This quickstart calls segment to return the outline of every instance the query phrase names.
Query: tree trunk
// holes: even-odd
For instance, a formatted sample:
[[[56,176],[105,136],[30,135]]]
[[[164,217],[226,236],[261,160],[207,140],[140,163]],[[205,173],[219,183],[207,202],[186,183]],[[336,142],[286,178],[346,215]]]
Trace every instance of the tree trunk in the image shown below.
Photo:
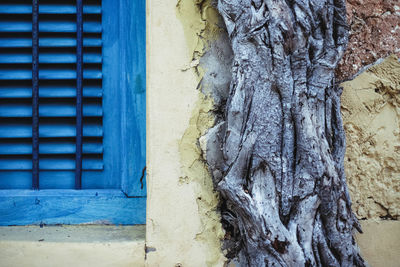
[[[221,194],[226,206],[223,216],[230,226],[237,229],[240,246],[240,263],[244,266],[364,266],[364,261],[360,256],[352,234],[354,227],[361,231],[357,220],[351,210],[351,203],[346,184],[343,163],[345,148],[345,140],[340,111],[340,99],[341,89],[335,85],[334,70],[346,47],[348,31],[344,0],[219,0],[218,9],[225,22],[234,54],[230,92],[223,120],[210,133],[217,133],[211,138],[214,143],[219,141],[222,153],[220,157],[212,159],[210,166],[217,189]]]

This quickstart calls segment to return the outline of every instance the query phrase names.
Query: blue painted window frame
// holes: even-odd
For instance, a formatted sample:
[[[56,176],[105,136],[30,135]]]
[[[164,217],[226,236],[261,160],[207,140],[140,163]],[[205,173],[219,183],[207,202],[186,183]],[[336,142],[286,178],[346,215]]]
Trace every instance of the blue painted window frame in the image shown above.
[[[146,204],[145,153],[146,117],[145,84],[146,78],[145,49],[146,45],[145,30],[145,0],[103,0],[102,7],[103,42],[103,102],[104,110],[103,121],[104,135],[103,139],[104,153],[103,157],[104,165],[104,177],[119,188],[107,189],[48,189],[38,190],[14,189],[0,190],[0,225],[59,224],[103,223],[110,224],[145,224]]]

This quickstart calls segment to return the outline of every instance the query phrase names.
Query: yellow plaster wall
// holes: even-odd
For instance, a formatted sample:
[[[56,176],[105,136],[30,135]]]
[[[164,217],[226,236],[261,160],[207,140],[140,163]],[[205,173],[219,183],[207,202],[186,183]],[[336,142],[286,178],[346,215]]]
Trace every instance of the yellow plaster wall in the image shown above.
[[[213,119],[208,113],[212,107],[212,101],[197,89],[203,71],[198,65],[205,44],[199,36],[205,32],[207,27],[203,15],[209,12],[203,5],[207,1],[176,0],[148,0],[147,13],[147,111],[147,157],[148,199],[146,244],[147,248],[146,261],[147,266],[222,266],[224,261],[220,246],[220,239],[224,234],[219,221],[219,216],[215,209],[218,202],[216,194],[213,193],[211,179],[201,158],[201,154],[197,139],[213,124]]]
[[[366,220],[360,222],[364,233],[356,235],[356,240],[360,248],[362,255],[371,267],[400,267],[400,221],[380,220]]]
[[[387,58],[382,62],[369,68],[352,80],[342,83],[343,88],[342,101],[342,113],[347,142],[345,162],[345,169],[350,192],[353,203],[353,209],[358,218],[379,219],[379,217],[398,218],[400,213],[400,63],[396,55]]]
[[[400,266],[400,224],[399,220],[400,206],[400,64],[397,56],[393,55],[367,69],[352,80],[342,83],[343,88],[342,101],[342,113],[347,142],[345,161],[344,161],[347,180],[353,204],[352,208],[358,218],[367,220],[361,221],[364,233],[357,235],[357,240],[363,255],[371,266]],[[397,220],[380,220],[381,217]]]

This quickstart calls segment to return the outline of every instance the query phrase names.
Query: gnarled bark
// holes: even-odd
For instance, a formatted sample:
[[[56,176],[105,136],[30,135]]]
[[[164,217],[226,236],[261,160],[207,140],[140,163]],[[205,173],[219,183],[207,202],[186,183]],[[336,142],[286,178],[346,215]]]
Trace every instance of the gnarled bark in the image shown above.
[[[346,21],[344,0],[219,0],[218,8],[225,21],[234,54],[231,85],[224,118],[210,133],[216,134],[209,139],[221,146],[222,154],[216,158],[208,158],[216,187],[226,203],[224,218],[239,234],[241,264],[247,266],[363,266],[364,262],[360,256],[352,234],[354,227],[361,231],[357,221],[351,210],[351,202],[347,189],[343,167],[345,140],[340,111],[340,99],[341,89],[334,84],[334,70],[345,49],[348,31]]]

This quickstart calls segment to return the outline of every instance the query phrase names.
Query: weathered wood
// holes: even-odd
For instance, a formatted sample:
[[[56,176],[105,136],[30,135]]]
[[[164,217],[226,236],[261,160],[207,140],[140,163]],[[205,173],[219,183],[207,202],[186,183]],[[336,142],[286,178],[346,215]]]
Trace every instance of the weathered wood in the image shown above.
[[[352,235],[353,227],[361,231],[352,210],[343,169],[343,160],[345,149],[345,137],[342,125],[340,110],[341,89],[335,85],[334,70],[346,47],[348,33],[344,0],[219,0],[218,9],[224,19],[234,54],[230,92],[223,120],[210,133],[209,140],[222,149],[222,156],[207,156],[217,190],[221,193],[224,203],[223,218],[232,229],[238,251],[233,253],[238,255],[242,266],[365,266]]]
[[[57,189],[48,189],[46,190],[0,190],[0,226],[16,225],[45,224],[116,224],[120,225],[141,224],[145,223],[146,212],[144,208],[146,204],[146,197],[127,198],[125,194],[119,189],[99,189],[79,190]]]

